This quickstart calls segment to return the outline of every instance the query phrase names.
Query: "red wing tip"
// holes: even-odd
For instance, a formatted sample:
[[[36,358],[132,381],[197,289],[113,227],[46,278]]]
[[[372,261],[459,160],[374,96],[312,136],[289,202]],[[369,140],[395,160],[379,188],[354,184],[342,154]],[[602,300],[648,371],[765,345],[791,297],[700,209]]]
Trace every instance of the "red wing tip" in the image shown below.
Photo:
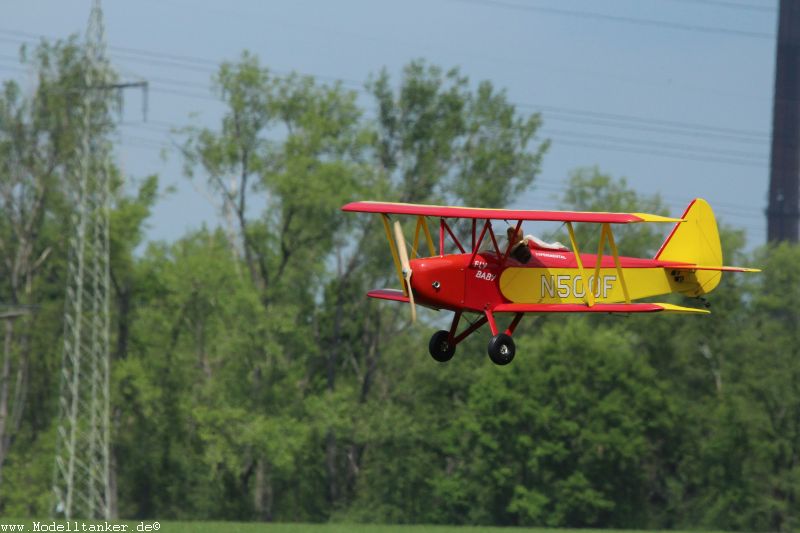
[[[408,302],[410,299],[406,296],[402,290],[392,289],[376,289],[368,292],[367,296],[372,298],[396,301]]]

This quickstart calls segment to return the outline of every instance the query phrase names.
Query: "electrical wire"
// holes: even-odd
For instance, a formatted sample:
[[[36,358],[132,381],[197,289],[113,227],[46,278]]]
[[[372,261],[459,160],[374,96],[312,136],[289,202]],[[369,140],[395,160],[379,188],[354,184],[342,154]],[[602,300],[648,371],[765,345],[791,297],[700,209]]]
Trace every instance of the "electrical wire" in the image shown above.
[[[744,143],[766,143],[770,139],[768,133],[645,117],[517,102],[518,107],[542,113],[549,119],[600,126],[677,135],[720,139]],[[568,146],[580,146],[604,150],[622,151],[642,155],[650,155],[757,167],[762,169],[767,163],[757,163],[760,154],[742,154],[738,151],[713,149],[638,139],[631,139],[555,130],[555,141]],[[112,46],[113,56],[126,61],[136,61],[153,65],[211,74],[217,73],[218,63],[209,59],[156,52],[132,48]],[[160,77],[153,88],[155,92],[219,102],[218,98],[213,97],[208,87],[199,83]],[[0,29],[0,41],[17,43],[39,41],[42,36],[14,30]],[[161,151],[168,147],[168,143],[162,143],[146,137],[134,137],[123,140],[124,144]],[[317,79],[335,80],[353,88],[361,94],[369,94],[359,82],[322,76],[313,76]],[[461,0],[473,3],[501,4],[505,7],[544,10],[535,6],[521,6],[495,0]],[[190,88],[204,89],[204,94],[165,88],[161,84]],[[2,66],[2,70],[29,73],[29,69],[12,66]],[[162,123],[161,128],[178,129],[174,124]],[[556,14],[567,14],[565,10],[546,9]],[[670,152],[669,149],[691,151],[695,153]],[[595,17],[599,14],[581,13],[581,16]],[[620,21],[634,22],[636,20],[622,17]],[[602,15],[603,18],[617,20],[621,18]],[[11,56],[2,56],[0,59],[11,60]],[[709,28],[693,28],[700,32]],[[638,21],[650,24],[657,21]],[[672,23],[663,23],[668,27],[673,27]],[[693,29],[686,26],[679,29]]]
[[[671,0],[674,1],[699,5],[707,5],[735,9],[773,13],[777,11],[776,6],[768,6],[760,5],[726,1],[722,0]]]
[[[464,3],[497,7],[519,11],[534,12],[546,14],[605,21],[625,23],[645,26],[702,33],[743,37],[761,39],[775,39],[775,33],[770,33],[736,29],[678,23],[654,19],[643,19],[631,17],[565,9],[542,6],[536,6],[528,4],[518,4],[501,0],[452,0]]]

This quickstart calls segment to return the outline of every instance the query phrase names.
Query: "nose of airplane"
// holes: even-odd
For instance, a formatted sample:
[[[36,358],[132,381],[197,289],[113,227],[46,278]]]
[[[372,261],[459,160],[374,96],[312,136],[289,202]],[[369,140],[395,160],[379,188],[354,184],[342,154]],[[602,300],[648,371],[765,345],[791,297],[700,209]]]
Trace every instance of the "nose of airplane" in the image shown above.
[[[411,284],[417,299],[435,307],[446,307],[457,306],[463,303],[464,279],[464,268],[458,261],[454,261],[452,257],[443,257],[421,258],[410,261],[412,272]]]

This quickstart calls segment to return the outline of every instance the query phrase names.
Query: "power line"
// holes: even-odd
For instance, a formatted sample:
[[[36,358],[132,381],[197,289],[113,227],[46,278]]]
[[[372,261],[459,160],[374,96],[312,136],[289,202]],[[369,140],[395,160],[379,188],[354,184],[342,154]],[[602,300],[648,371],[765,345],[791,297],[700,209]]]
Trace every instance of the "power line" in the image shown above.
[[[577,115],[562,115],[556,112],[548,112],[543,114],[547,121],[554,121],[574,123],[586,125],[654,133],[662,133],[673,136],[696,138],[701,138],[705,140],[717,140],[742,144],[748,144],[766,145],[770,142],[768,136],[762,139],[738,136],[734,134],[712,133],[694,130],[655,126],[649,127],[643,124],[610,121]]]
[[[694,137],[701,136],[707,139],[710,134],[723,139],[741,142],[768,142],[770,138],[769,133],[733,128],[706,125],[698,123],[686,122],[658,119],[647,117],[593,111],[584,109],[577,109],[546,105],[520,102],[512,103],[518,107],[539,112],[546,112],[550,113],[549,117],[567,121],[575,121],[575,117],[579,117],[582,122],[599,125],[660,132]],[[189,88],[197,88],[209,91],[208,86],[193,82],[161,77],[147,77],[153,82]],[[361,94],[369,95],[362,85],[354,81],[347,80],[353,90]],[[170,90],[174,94],[196,97],[202,97],[196,94],[186,93]],[[322,79],[316,74],[307,74],[317,79]]]
[[[633,148],[597,142],[574,140],[567,138],[554,137],[552,141],[568,146],[572,146],[630,153],[641,155],[652,155],[679,159],[696,161],[728,164],[738,166],[747,166],[764,169],[766,165],[743,159],[715,157],[707,157],[698,155],[677,153],[653,149]]]
[[[176,67],[186,70],[202,73],[215,74],[218,70],[221,60],[213,60],[201,57],[152,51],[129,47],[110,46],[115,57],[155,66],[159,65],[170,68]],[[35,42],[44,36],[17,30],[0,28],[0,41],[29,43],[27,42]],[[341,82],[346,86],[357,88],[363,87],[363,83],[359,81],[320,75],[314,75],[318,80]],[[13,36],[13,38],[1,37],[2,34]],[[289,72],[282,72],[276,69],[277,74],[286,74]]]
[[[762,144],[768,142],[768,136],[764,133],[732,128],[724,128],[699,124],[655,119],[644,117],[597,112],[534,104],[517,104],[518,106],[532,109],[540,112],[544,111],[549,112],[548,117],[554,119],[612,127],[664,133],[684,136],[721,139],[744,143],[757,143]],[[676,148],[699,152],[709,151],[714,155],[732,156],[743,159],[763,157],[759,154],[749,154],[738,151],[699,148],[694,145],[678,145],[654,141],[613,138],[603,134],[602,139],[648,146],[652,148]],[[219,100],[208,95],[204,95],[177,90],[156,87],[153,91],[215,101]],[[155,78],[155,81],[189,87],[204,87],[200,85],[175,79]],[[561,137],[586,137],[587,134],[560,131]],[[358,89],[362,94],[366,94],[365,89]],[[659,124],[655,127],[647,127],[653,123]],[[730,158],[723,161],[730,164]],[[671,157],[681,157],[678,153]],[[172,127],[179,128],[178,124]]]
[[[764,168],[767,162],[766,154],[762,154],[737,150],[725,150],[707,147],[643,139],[635,139],[562,130],[555,130],[544,128],[539,134],[543,136],[553,135],[552,139],[559,144],[630,153],[641,155],[653,155],[677,159],[688,159],[698,161]],[[166,92],[183,96],[195,96],[206,99],[212,98],[177,91],[163,90]],[[170,128],[174,130],[180,129],[180,125],[168,123],[160,123],[161,130]],[[125,124],[125,126],[147,128],[146,125]]]
[[[766,144],[769,140],[769,133],[734,128],[730,128],[693,123],[667,120],[639,116],[600,112],[582,109],[573,109],[542,104],[520,103],[512,103],[518,107],[544,113],[550,119],[602,126],[693,137],[711,138],[742,143],[753,143]],[[206,89],[208,92],[208,87],[201,84],[166,78],[150,77],[149,79],[157,83],[171,84],[181,87]],[[155,91],[182,96],[220,101],[208,94],[200,94],[164,88],[156,88]],[[353,89],[362,94],[369,94],[364,88]]]
[[[738,2],[733,2],[721,0],[671,0],[675,1],[693,4],[708,5],[734,9],[756,11],[770,13],[774,13],[778,10],[775,7],[769,6],[750,4]]]
[[[742,143],[766,143],[769,137],[767,133],[733,128],[726,128],[695,123],[656,119],[646,117],[526,103],[516,103],[517,107],[530,109],[544,114],[548,120],[574,122],[599,126],[683,136],[710,138]],[[679,149],[690,149],[695,153],[689,154],[675,151],[678,147],[665,145],[674,144],[642,139],[629,139],[604,135],[593,136],[582,133],[559,131],[556,141],[562,144],[646,155],[737,165],[744,165],[763,168],[762,164],[756,163],[757,154],[742,155],[737,151],[707,149],[694,146],[683,145]],[[218,63],[205,58],[155,52],[128,47],[110,47],[115,51],[114,56],[127,61],[138,61],[153,65],[158,65],[211,74],[217,71]],[[162,93],[217,102],[221,100],[210,95],[208,86],[184,80],[157,78],[159,84],[190,88],[196,87],[204,90],[203,94],[157,86],[152,90]],[[351,80],[335,80],[352,87],[361,94],[368,94],[361,83]],[[5,33],[29,39],[36,36],[24,32],[0,29],[0,34]],[[148,139],[138,138],[139,143],[147,143]],[[317,75],[316,79],[336,79]]]
[[[568,115],[580,115],[600,120],[636,123],[690,131],[695,134],[699,131],[718,133],[724,135],[737,136],[762,140],[768,140],[770,136],[768,132],[755,132],[748,130],[721,127],[692,123],[629,115],[593,111],[519,102],[517,107]],[[163,53],[133,48],[112,46],[111,49],[120,51],[114,56],[127,56],[127,60],[140,61],[150,64],[157,64],[212,74],[217,72],[220,64],[206,58]],[[361,83],[354,80],[335,78],[311,74],[316,79],[340,82],[362,94],[368,94]],[[148,78],[162,83],[209,89],[199,84],[166,78]],[[31,33],[0,28],[0,34],[8,34],[29,39],[42,37]],[[191,93],[179,94],[175,91],[171,91],[172,94],[202,99],[207,97]],[[501,0],[457,0],[471,2],[496,2]],[[281,74],[280,70],[275,72]]]
[[[766,164],[767,160],[767,153],[744,152],[737,150],[724,150],[680,143],[662,142],[655,142],[650,140],[640,139],[635,139],[612,136],[592,134],[563,130],[543,128],[549,134],[567,136],[574,138],[585,138],[607,142],[616,142],[639,146],[654,147],[665,149],[676,150],[682,153],[693,152],[725,157],[731,157],[740,158],[744,160],[754,160]]]
[[[558,192],[563,193],[570,189],[568,180],[554,180],[543,178],[538,178],[533,182],[537,187],[543,185],[550,188],[551,192]],[[744,204],[728,202],[715,202],[715,208],[718,207],[733,209],[739,212],[748,212],[748,216],[755,216],[757,212],[759,216],[763,216],[762,210],[754,207],[750,204]],[[689,199],[685,197],[680,197],[658,193],[658,196],[669,205],[673,207],[684,208]]]
[[[546,111],[571,115],[579,115],[608,120],[641,124],[653,124],[682,130],[701,131],[739,136],[750,137],[756,140],[761,139],[769,139],[770,135],[766,132],[756,132],[749,130],[706,125],[698,123],[683,122],[631,115],[593,111],[582,109],[573,109],[539,104],[517,103],[519,107],[535,110]]]
[[[762,154],[737,150],[725,150],[707,147],[643,139],[636,139],[544,128],[540,133],[541,136],[551,137],[556,142],[565,145],[623,152],[641,155],[655,155],[670,158],[749,166],[760,168],[764,168],[767,162],[766,154]],[[182,126],[175,124],[161,123],[162,131],[167,128],[178,130]],[[191,96],[180,91],[161,91],[186,96]],[[124,124],[124,126],[146,128],[146,125]]]
[[[522,5],[500,0],[454,0],[464,3],[492,6],[521,11],[588,19],[633,24],[637,25],[703,33],[762,39],[774,39],[775,35],[771,33],[760,32],[727,28],[685,24],[653,19],[643,19],[631,17],[605,14],[601,13],[570,10],[542,6]]]

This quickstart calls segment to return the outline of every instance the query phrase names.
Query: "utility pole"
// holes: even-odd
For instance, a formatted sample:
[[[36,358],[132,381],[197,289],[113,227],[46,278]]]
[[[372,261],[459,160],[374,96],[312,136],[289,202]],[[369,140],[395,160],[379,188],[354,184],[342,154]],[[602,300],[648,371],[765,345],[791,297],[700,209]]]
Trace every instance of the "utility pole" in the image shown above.
[[[773,124],[769,202],[767,213],[768,225],[767,242],[778,242],[782,241],[797,242],[800,229],[800,0],[780,0],[774,100],[773,109]]]
[[[102,11],[99,0],[93,1],[86,37],[86,59],[81,102],[83,114],[81,141],[78,148],[76,169],[70,188],[72,234],[69,240],[68,274],[64,320],[64,336],[55,469],[53,488],[55,498],[54,515],[63,518],[112,519],[110,479],[109,360],[109,220],[110,198],[109,169],[110,145],[97,130],[98,122],[106,120],[105,97],[110,88],[109,67],[105,56],[106,46]]]
[[[107,136],[113,127],[109,99],[111,92],[137,87],[144,90],[143,115],[147,112],[147,81],[123,82],[113,79],[106,53],[107,46],[100,0],[93,0],[85,42],[86,60],[80,102],[82,112],[81,139],[77,149],[75,169],[68,188],[72,209],[64,319],[64,331],[56,454],[53,487],[54,498],[53,515],[62,518],[111,519],[115,513],[115,496],[112,492],[110,445],[110,378],[109,321],[110,275],[109,220],[111,200],[110,167],[112,148]]]

